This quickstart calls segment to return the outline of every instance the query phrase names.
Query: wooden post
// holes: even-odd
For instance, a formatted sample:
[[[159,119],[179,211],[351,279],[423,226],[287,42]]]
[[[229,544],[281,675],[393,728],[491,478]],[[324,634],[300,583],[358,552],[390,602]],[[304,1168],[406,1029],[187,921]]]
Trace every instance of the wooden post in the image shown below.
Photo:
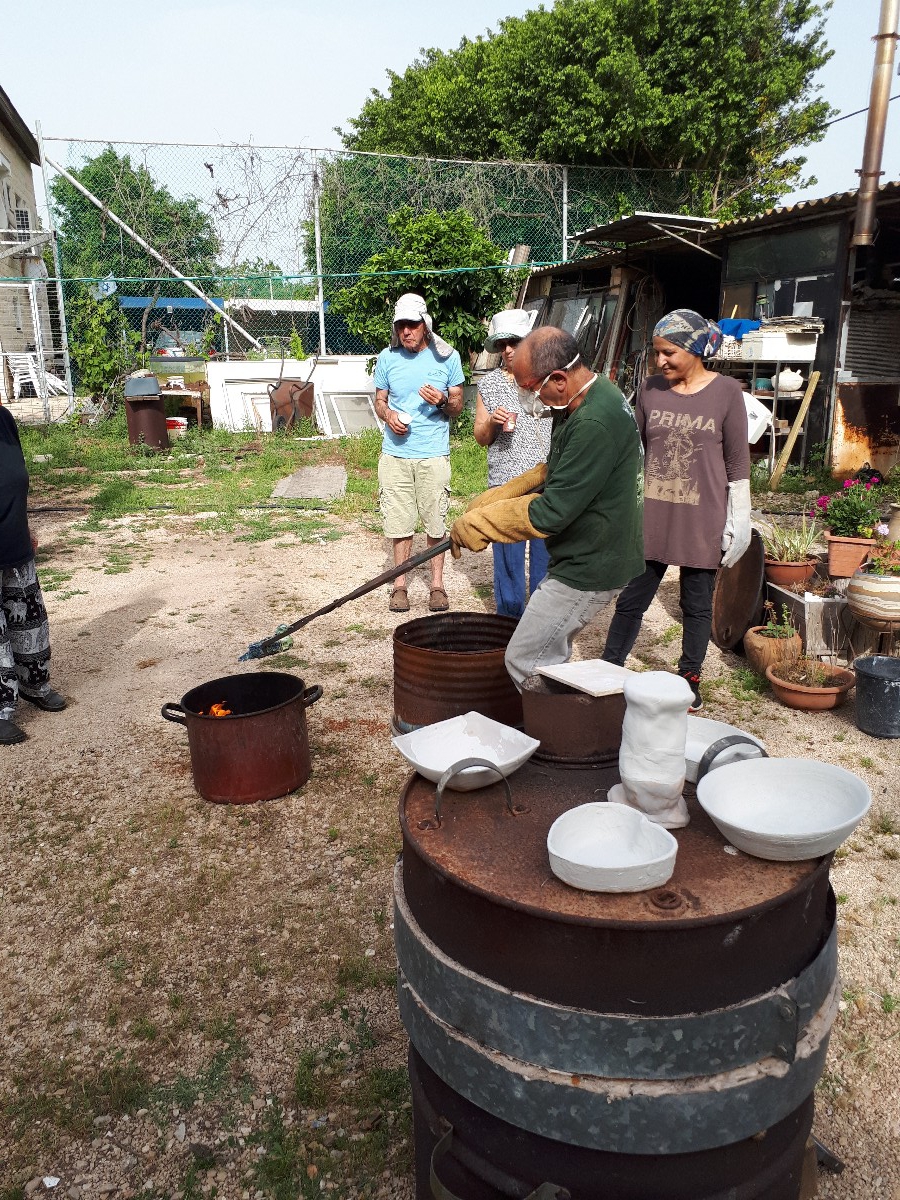
[[[820,371],[813,371],[811,375],[797,414],[769,481],[770,490],[776,490],[783,474],[803,422],[811,405],[812,397],[820,377]]]

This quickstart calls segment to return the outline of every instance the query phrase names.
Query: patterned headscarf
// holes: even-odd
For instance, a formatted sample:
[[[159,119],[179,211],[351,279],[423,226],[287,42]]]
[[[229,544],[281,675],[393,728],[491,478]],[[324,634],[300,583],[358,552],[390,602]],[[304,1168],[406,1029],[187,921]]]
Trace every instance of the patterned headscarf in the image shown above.
[[[679,309],[666,314],[654,327],[653,336],[665,339],[699,357],[708,358],[714,356],[722,341],[722,332],[717,323],[705,319],[697,312],[687,309]]]

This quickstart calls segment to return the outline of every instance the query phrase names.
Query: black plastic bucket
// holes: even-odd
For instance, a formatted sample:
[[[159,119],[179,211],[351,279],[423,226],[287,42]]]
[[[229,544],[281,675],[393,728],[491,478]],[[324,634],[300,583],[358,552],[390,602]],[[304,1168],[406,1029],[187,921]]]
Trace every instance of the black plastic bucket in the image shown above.
[[[883,655],[875,655],[856,659],[853,665],[857,677],[856,692],[856,721],[859,729],[873,736],[888,738],[900,738],[900,658]]]

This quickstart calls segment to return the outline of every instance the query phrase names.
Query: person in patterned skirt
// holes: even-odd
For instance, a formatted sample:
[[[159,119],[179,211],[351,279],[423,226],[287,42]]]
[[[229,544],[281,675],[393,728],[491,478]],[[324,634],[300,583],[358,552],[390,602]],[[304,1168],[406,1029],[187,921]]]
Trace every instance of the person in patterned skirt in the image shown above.
[[[474,434],[476,441],[487,448],[489,488],[500,485],[546,461],[549,452],[552,422],[548,417],[537,417],[523,413],[518,400],[518,389],[511,369],[518,344],[531,330],[531,316],[521,308],[501,311],[492,317],[485,345],[486,352],[501,354],[501,366],[481,379],[476,399]],[[528,555],[528,588],[533,594],[547,573],[549,556],[544,539],[536,538],[526,542],[496,543],[492,546],[495,603],[497,614],[520,618],[526,606],[526,546]]]
[[[15,421],[9,412],[0,404],[0,746],[24,741],[27,735],[13,720],[19,697],[46,711],[58,711],[66,707],[66,700],[49,686],[50,649],[48,619],[35,567],[36,540],[28,527],[27,515],[28,473]]]

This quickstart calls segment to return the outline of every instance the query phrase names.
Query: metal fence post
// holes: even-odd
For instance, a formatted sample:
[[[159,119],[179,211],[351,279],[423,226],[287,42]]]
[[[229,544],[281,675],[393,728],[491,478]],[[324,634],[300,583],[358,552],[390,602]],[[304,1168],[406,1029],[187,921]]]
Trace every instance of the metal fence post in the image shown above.
[[[48,174],[40,121],[36,121],[36,133],[39,150],[39,155],[44,187],[54,264],[55,282],[60,321],[60,334],[65,380],[70,399],[73,403],[75,396],[70,361],[64,291],[62,284],[62,270],[52,206]]]
[[[568,237],[568,168],[563,165],[562,172],[562,262],[568,261],[567,247]]]
[[[317,156],[313,155],[314,228],[317,280],[317,293],[319,328],[320,356],[324,356],[326,352],[326,343],[324,311],[323,272],[320,221],[318,164]]]

